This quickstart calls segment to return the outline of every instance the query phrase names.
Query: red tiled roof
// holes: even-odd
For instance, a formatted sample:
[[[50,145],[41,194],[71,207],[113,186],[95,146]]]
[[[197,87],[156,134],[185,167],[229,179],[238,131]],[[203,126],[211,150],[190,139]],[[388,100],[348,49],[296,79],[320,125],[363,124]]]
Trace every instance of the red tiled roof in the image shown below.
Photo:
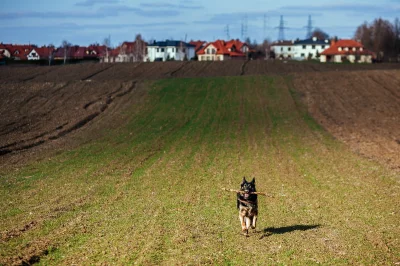
[[[35,52],[36,51],[40,58],[48,58],[50,54],[52,54],[55,50],[55,48],[53,47],[48,47],[44,46],[39,48],[34,48]]]
[[[189,44],[195,45],[195,52],[197,52],[207,43],[204,41],[197,40],[199,41],[190,41]]]
[[[230,47],[234,46],[237,48],[235,49],[241,50],[243,46],[247,45],[248,44],[244,43],[237,39],[238,40],[233,40],[233,39],[229,41],[228,41],[226,46],[228,47],[226,48],[232,48]]]
[[[331,46],[322,52],[321,55],[348,55],[352,54],[365,55],[372,55],[374,54],[370,51],[364,48],[364,46],[360,43],[354,40],[340,40],[336,42],[332,41]],[[349,48],[346,52],[345,48]],[[353,51],[353,48],[357,49],[355,50],[357,51]],[[341,48],[340,52],[339,48]],[[362,52],[361,50],[362,47]]]
[[[0,49],[6,49],[10,52],[11,56],[11,57],[15,57],[20,59],[21,60],[27,60],[27,56],[31,51],[34,48],[36,48],[32,45],[27,45],[9,44],[1,44]]]
[[[236,45],[234,40],[227,42],[226,42],[222,40],[219,40],[212,42],[205,45],[197,52],[198,55],[202,55],[206,54],[206,50],[208,46],[212,45],[217,49],[216,54],[219,55],[227,55],[235,57],[244,57],[245,55]],[[234,51],[230,51],[234,46]]]

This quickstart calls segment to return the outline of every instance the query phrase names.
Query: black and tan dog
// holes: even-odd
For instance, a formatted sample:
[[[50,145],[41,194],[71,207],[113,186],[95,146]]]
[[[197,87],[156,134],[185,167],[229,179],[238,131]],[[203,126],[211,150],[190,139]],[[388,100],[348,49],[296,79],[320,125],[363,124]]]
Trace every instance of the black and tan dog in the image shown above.
[[[252,192],[256,192],[255,182],[255,178],[249,183],[244,176],[242,181],[240,191],[241,189],[242,193],[237,193],[237,207],[239,211],[239,218],[241,223],[242,231],[244,235],[248,236],[248,230],[250,226],[255,230],[256,226],[258,211],[258,205],[257,194],[252,194]]]

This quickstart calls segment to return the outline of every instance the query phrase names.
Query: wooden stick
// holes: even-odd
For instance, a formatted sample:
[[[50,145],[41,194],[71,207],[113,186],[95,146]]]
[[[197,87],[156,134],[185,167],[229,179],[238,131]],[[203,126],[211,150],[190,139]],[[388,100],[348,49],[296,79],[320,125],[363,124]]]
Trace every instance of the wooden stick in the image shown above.
[[[236,190],[232,189],[222,188],[222,190],[232,192],[243,194],[245,193],[244,191]],[[264,192],[249,192],[249,194],[254,194],[267,196],[269,197],[273,197],[273,196],[268,194]]]

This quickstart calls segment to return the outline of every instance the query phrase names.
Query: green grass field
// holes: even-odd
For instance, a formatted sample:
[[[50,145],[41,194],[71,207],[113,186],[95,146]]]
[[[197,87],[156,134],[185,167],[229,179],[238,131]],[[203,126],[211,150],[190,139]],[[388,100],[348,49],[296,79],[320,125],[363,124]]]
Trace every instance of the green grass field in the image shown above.
[[[354,154],[328,134],[308,115],[288,77],[244,77],[173,79],[145,83],[145,93],[137,93],[131,97],[137,97],[131,107],[118,114],[118,120],[123,122],[115,129],[104,128],[103,136],[76,148],[16,170],[3,170],[1,174],[0,263],[5,265],[26,262],[48,265],[87,265],[91,264],[140,265],[286,265],[323,264],[327,265],[368,264],[393,265],[400,262],[399,175],[395,172]],[[236,194],[222,191],[222,187],[238,189],[243,176],[255,177],[258,191],[268,192],[275,197],[259,197],[259,221],[257,231],[251,232],[249,237],[242,236],[236,205]]]

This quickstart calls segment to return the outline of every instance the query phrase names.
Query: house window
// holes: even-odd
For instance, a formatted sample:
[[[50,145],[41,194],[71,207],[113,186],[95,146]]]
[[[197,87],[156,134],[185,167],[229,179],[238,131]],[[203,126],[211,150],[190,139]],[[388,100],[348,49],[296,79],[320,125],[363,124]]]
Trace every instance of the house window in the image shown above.
[[[306,45],[303,45],[302,48],[305,49],[306,49]]]
[[[291,51],[291,47],[288,47],[288,51]]]
[[[324,49],[325,47],[325,45],[321,45],[323,46],[320,48]]]
[[[312,49],[315,49],[315,45],[312,45]]]
[[[182,52],[185,53],[186,51],[186,49],[184,48],[182,48]]]
[[[157,48],[157,52],[159,52],[159,48]]]
[[[163,48],[161,48],[161,52],[164,52],[165,49]]]
[[[210,50],[209,47],[206,51],[207,54],[210,54]]]
[[[301,53],[301,57],[305,57],[305,54],[303,53]]]
[[[283,51],[283,47],[281,47],[281,51]]]

